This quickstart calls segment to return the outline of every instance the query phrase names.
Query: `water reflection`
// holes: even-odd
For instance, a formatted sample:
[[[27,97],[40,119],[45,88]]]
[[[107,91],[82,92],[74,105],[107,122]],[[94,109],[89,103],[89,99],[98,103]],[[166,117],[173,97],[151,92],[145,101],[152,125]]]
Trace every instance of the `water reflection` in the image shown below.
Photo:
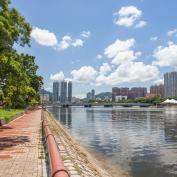
[[[56,119],[59,121],[68,128],[72,128],[72,108],[63,108],[59,109],[58,107],[53,107],[48,110],[51,112],[52,112]]]
[[[103,108],[99,107],[91,108],[82,108],[77,107],[73,108],[50,109],[50,110],[62,124],[66,126],[70,131],[84,146],[93,150],[107,159],[107,162],[118,167],[120,166],[129,172],[133,177],[170,177],[177,176],[177,157],[176,159],[177,151],[177,108],[167,108],[163,109],[151,108]]]

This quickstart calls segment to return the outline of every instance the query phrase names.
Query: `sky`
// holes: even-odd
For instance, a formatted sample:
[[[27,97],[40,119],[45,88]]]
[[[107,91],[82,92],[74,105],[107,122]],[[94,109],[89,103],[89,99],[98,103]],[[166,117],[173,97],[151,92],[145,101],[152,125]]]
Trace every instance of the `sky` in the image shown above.
[[[25,18],[31,25],[33,29],[31,33],[31,47],[20,48],[16,46],[17,51],[28,53],[36,57],[36,62],[39,67],[38,73],[44,77],[44,89],[52,91],[52,84],[54,81],[69,80],[73,80],[73,95],[79,97],[84,97],[93,87],[97,93],[111,91],[112,86],[122,87],[124,86],[129,87],[142,86],[149,87],[150,85],[163,83],[163,73],[171,71],[175,71],[177,67],[177,12],[176,10],[177,4],[176,0],[120,0],[54,0],[50,1],[38,0],[12,0],[12,6],[18,9]]]

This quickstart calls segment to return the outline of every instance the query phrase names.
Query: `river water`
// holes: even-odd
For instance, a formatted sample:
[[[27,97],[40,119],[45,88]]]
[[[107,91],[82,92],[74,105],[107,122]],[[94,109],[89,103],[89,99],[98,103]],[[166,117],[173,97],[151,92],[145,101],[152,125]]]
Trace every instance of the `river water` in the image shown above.
[[[62,123],[70,132],[74,138],[78,140],[84,147],[93,151],[106,159],[107,162],[115,167],[120,167],[134,177],[177,177],[177,108],[128,108],[114,107],[112,108],[96,107],[91,108],[75,107],[69,108],[49,108],[49,111],[52,112],[56,119]]]

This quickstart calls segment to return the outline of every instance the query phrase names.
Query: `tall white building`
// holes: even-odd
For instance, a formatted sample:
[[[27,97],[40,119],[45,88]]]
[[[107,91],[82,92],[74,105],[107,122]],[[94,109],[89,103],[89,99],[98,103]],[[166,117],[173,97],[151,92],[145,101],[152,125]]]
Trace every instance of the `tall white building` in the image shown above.
[[[177,72],[167,72],[169,73],[165,73],[164,76],[164,87],[165,97],[176,96],[177,96]]]
[[[72,82],[70,80],[68,83],[68,102],[71,103],[72,101]]]
[[[57,81],[53,83],[53,101],[55,102],[59,101],[59,93],[60,95],[59,90],[59,81],[58,83]]]
[[[60,102],[62,103],[66,103],[67,101],[67,82],[66,81],[62,81],[60,84]]]

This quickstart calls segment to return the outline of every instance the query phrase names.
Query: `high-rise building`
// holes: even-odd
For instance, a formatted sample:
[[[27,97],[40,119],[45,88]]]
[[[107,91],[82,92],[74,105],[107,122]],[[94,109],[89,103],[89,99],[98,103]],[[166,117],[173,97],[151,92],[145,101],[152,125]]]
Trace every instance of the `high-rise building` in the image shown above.
[[[88,92],[86,96],[87,97],[87,101],[91,100],[92,96],[91,92]]]
[[[54,82],[53,85],[53,101],[55,102],[59,101],[59,82]]]
[[[164,76],[164,89],[165,97],[176,96],[177,96],[177,72],[167,72],[169,73],[165,73]]]
[[[68,83],[68,102],[71,103],[72,101],[72,82],[70,80]]]
[[[164,85],[162,84],[158,85],[154,85],[150,87],[150,94],[154,94],[158,95],[162,97],[164,97]]]
[[[116,101],[116,97],[119,96],[125,98],[127,97],[129,99],[133,99],[141,97],[145,97],[145,96],[147,93],[147,88],[141,87],[135,87],[130,89],[126,87],[125,88],[121,88],[113,87],[112,90],[112,101]]]
[[[66,81],[62,81],[60,84],[60,102],[62,103],[66,103],[67,101],[67,82]]]
[[[94,100],[95,100],[95,90],[93,88],[91,91],[91,99]]]
[[[124,96],[128,97],[129,93],[129,88],[126,87],[124,88],[113,87],[112,90],[112,101],[116,101],[116,96]]]
[[[128,98],[134,99],[142,97],[146,97],[145,96],[147,93],[147,88],[143,87],[135,87],[131,88],[131,90],[129,91],[129,95]]]

